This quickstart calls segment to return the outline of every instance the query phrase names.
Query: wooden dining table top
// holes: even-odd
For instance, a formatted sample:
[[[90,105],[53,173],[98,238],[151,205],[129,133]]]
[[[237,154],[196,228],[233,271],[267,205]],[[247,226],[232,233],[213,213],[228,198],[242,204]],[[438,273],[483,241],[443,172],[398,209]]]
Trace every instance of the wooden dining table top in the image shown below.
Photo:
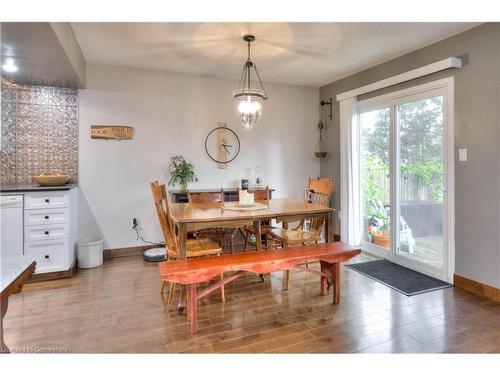
[[[262,209],[240,211],[234,210],[228,210],[223,207],[234,207],[239,202],[226,202],[223,206],[219,203],[173,203],[169,204],[170,212],[173,220],[178,223],[197,223],[213,221],[240,220],[252,220],[250,221],[270,219],[280,216],[291,215],[302,215],[323,213],[327,213],[333,211],[332,207],[327,207],[317,204],[286,198],[270,199],[268,208]]]

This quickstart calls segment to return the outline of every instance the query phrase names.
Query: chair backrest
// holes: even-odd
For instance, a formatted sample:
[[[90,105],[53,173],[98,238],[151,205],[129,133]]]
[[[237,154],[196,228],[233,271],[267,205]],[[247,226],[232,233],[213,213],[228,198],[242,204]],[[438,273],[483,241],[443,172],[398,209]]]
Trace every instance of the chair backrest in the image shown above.
[[[152,193],[154,202],[164,238],[166,246],[170,251],[176,251],[178,247],[177,240],[175,233],[175,227],[169,213],[168,201],[166,188],[164,184],[160,185],[157,180],[150,183]]]
[[[265,189],[248,189],[248,193],[253,193],[254,195],[254,201],[258,203],[264,204],[268,206],[269,206],[270,195],[269,188],[267,185]]]
[[[318,203],[324,205],[329,205],[331,198],[333,190],[334,183],[333,179],[325,178],[314,179],[309,177],[308,182],[307,193],[311,198],[314,203]]]
[[[330,204],[334,183],[332,179],[327,178],[323,178],[317,179],[309,178],[308,181],[307,193],[308,199],[313,203],[319,204],[323,206],[329,206]],[[321,233],[325,220],[324,218],[315,218],[311,220],[311,225],[310,230],[314,233],[318,235]]]
[[[193,192],[187,191],[188,198],[188,202],[191,203],[223,203],[224,201],[224,192],[222,188],[219,192]]]

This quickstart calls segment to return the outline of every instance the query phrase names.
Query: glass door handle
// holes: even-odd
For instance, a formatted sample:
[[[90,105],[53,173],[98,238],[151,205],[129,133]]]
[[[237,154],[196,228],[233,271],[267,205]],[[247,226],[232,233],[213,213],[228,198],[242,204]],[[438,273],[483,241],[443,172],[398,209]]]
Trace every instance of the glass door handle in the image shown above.
[[[442,177],[443,179],[443,188],[441,189],[443,193],[446,193],[448,191],[447,184],[448,180],[447,175],[447,173],[443,173]]]

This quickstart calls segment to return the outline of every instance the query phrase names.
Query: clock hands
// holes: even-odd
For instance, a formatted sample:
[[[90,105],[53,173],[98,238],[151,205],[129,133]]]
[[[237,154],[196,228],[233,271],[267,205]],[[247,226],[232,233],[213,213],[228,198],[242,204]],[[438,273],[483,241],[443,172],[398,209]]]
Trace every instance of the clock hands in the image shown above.
[[[229,145],[222,143],[221,146],[224,147],[224,148],[229,156],[230,153],[228,149],[228,147],[232,147],[232,145]]]

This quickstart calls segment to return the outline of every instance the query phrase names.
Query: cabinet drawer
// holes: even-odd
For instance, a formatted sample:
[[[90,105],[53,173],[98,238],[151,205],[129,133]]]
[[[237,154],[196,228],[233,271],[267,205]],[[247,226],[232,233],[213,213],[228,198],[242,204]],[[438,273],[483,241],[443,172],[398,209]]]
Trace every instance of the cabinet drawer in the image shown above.
[[[36,262],[36,273],[52,272],[65,270],[69,268],[67,259],[68,253],[68,240],[56,240],[54,241],[33,242],[25,243],[25,254],[32,256]]]
[[[25,241],[38,241],[53,240],[65,238],[68,238],[68,223],[63,223],[61,224],[43,225],[29,226],[25,226]]]
[[[69,201],[69,196],[67,192],[44,192],[42,193],[27,193],[25,196],[25,206],[27,210],[33,209],[54,208],[68,207]]]
[[[69,222],[69,212],[68,208],[63,208],[59,209],[50,209],[30,210],[26,210],[25,215],[25,225],[39,225],[56,224],[65,223]]]

